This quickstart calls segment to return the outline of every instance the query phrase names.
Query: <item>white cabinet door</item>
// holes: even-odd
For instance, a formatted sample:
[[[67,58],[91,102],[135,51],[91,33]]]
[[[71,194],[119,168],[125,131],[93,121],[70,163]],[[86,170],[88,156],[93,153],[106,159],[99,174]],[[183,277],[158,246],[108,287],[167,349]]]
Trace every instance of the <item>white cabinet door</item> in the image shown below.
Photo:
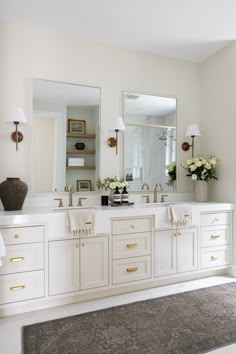
[[[177,273],[193,271],[197,269],[197,229],[195,228],[190,228],[188,229],[184,229],[180,231],[181,235],[177,237],[177,258]]]
[[[49,295],[54,295],[71,292],[78,291],[79,289],[79,240],[63,240],[61,241],[53,241],[49,242]]]
[[[100,287],[107,286],[108,284],[108,236],[104,236],[100,237],[91,237],[80,240],[81,262],[81,288],[82,290]]]
[[[167,230],[163,231],[156,231],[155,234],[155,277],[162,276],[164,276],[176,273],[176,238],[174,234],[173,230]]]

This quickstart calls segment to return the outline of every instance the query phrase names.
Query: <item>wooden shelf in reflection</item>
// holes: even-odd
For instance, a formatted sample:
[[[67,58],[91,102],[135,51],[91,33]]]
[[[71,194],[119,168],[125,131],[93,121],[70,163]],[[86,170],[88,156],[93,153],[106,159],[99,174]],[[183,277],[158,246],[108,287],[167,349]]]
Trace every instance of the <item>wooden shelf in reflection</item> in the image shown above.
[[[96,134],[81,134],[71,133],[67,133],[67,137],[72,138],[83,138],[94,139],[96,138]]]
[[[95,154],[95,150],[73,150],[71,151],[67,151],[67,154],[91,154],[91,155]]]
[[[87,170],[85,169],[89,170],[93,170],[97,167],[93,166],[66,166],[67,171],[68,170],[75,169],[80,169]]]

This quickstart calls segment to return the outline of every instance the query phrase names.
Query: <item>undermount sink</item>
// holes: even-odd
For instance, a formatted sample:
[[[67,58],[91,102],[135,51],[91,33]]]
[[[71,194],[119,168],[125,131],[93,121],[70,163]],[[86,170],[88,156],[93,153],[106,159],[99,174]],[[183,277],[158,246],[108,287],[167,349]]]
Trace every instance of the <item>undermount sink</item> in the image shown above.
[[[82,209],[96,209],[95,207],[87,206],[76,206],[68,207],[70,206],[66,206],[64,207],[54,207],[51,209],[56,211],[61,210],[67,210]]]
[[[144,206],[147,207],[153,208],[154,206],[154,208],[157,207],[166,207],[170,205],[179,204],[175,202],[158,202],[156,203],[145,203]]]

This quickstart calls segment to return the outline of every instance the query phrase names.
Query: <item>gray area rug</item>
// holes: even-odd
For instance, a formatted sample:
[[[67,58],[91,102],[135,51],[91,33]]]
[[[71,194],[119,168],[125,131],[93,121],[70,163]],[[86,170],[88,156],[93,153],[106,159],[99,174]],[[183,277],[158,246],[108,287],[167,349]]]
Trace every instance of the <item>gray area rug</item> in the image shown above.
[[[46,322],[23,327],[24,354],[71,354],[75,353],[88,354],[112,353],[171,354],[200,354],[236,342],[236,282],[159,298],[111,308]]]

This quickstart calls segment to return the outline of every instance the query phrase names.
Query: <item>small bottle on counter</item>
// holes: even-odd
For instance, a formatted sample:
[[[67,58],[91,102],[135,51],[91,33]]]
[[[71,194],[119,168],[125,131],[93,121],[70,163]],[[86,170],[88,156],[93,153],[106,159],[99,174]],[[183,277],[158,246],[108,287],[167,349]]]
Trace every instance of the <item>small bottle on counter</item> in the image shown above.
[[[117,186],[113,195],[113,203],[116,204],[121,204],[121,194],[118,188]]]
[[[126,189],[126,185],[123,189],[121,198],[122,200],[122,204],[128,204],[129,198],[128,193]]]

